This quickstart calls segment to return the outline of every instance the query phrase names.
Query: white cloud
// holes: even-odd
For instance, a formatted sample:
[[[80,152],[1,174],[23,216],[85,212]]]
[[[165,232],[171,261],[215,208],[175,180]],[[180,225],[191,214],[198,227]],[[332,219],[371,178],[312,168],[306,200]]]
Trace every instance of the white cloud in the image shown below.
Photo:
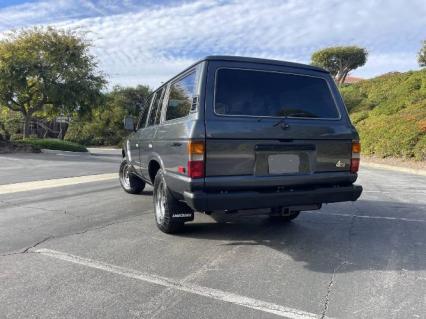
[[[213,54],[229,54],[284,59],[309,63],[310,54],[315,50],[326,46],[354,44],[366,47],[370,51],[369,61],[365,67],[355,71],[355,75],[372,76],[389,71],[398,70],[402,71],[416,67],[416,53],[422,39],[426,37],[426,6],[422,0],[403,1],[363,0],[354,1],[320,0],[309,3],[299,0],[276,1],[236,0],[232,1],[210,0],[178,3],[167,6],[138,6],[133,2],[127,2],[125,9],[115,1],[105,1],[101,7],[88,0],[56,1],[46,1],[26,6],[27,10],[10,9],[0,10],[0,21],[6,21],[8,27],[45,22],[68,28],[79,28],[90,31],[89,37],[94,41],[93,53],[99,58],[102,69],[109,74],[112,83],[130,85],[145,83],[155,86],[181,70],[202,56]],[[37,15],[31,18],[30,10]],[[74,15],[81,17],[73,20]]]
[[[416,56],[416,52],[407,52],[398,53],[400,52],[390,53],[373,53],[369,55],[368,60],[365,66],[359,69],[355,70],[352,74],[356,76],[366,77],[367,78],[376,76],[384,73],[391,72],[402,72],[419,68],[418,67]]]

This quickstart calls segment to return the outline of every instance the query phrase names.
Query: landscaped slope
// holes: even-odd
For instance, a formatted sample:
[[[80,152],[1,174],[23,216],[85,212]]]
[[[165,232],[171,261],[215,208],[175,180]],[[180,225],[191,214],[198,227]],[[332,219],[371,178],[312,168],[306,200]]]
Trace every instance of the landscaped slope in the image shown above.
[[[382,157],[391,157],[414,158],[418,160],[426,160],[426,70],[403,73],[390,73],[378,77],[342,87],[341,91],[353,122],[360,134],[363,154],[374,155]]]

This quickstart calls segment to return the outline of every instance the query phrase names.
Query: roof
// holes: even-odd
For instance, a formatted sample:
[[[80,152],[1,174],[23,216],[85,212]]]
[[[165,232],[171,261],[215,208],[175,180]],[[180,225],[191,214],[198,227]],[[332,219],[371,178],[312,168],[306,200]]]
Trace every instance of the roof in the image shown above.
[[[297,63],[277,60],[248,57],[236,56],[224,56],[216,55],[218,56],[212,55],[214,56],[208,56],[198,62],[207,61],[229,61],[242,62],[257,63],[277,65],[292,67],[298,68],[309,69],[322,72],[329,73],[329,72],[322,68],[306,64]]]
[[[265,59],[249,57],[235,56],[231,56],[214,55],[210,56],[206,56],[204,59],[199,60],[186,68],[166,81],[154,90],[155,91],[162,87],[167,83],[178,77],[186,72],[198,64],[205,61],[229,61],[242,62],[255,63],[275,65],[291,67],[311,70],[318,71],[326,73],[330,73],[328,71],[322,68],[306,64],[297,63],[270,59]]]

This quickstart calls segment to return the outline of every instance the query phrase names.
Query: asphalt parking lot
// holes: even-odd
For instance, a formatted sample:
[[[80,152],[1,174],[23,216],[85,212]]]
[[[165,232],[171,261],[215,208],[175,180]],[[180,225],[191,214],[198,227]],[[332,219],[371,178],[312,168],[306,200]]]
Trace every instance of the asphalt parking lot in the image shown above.
[[[304,213],[290,224],[274,224],[259,210],[226,215],[218,213],[211,216],[197,214],[194,222],[187,224],[185,231],[178,235],[166,235],[156,229],[152,208],[151,190],[149,186],[141,195],[131,195],[122,191],[117,180],[107,175],[117,171],[120,160],[119,151],[95,150],[93,155],[65,153],[1,155],[0,163],[0,318],[317,318],[426,318],[426,177],[382,170],[361,168],[359,183],[365,187],[360,201],[327,205],[320,211]],[[24,191],[12,192],[12,184],[26,182]],[[80,177],[65,185],[62,180],[68,177]],[[52,179],[48,184],[31,182]]]

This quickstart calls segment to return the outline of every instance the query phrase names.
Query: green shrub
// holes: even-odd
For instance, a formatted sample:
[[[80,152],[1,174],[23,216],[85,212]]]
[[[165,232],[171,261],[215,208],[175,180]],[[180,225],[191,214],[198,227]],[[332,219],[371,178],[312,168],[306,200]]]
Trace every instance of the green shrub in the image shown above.
[[[25,139],[18,142],[21,143],[28,144],[40,149],[44,149],[57,150],[77,152],[86,152],[88,151],[85,146],[75,143],[67,141],[56,139],[35,139],[31,138],[29,139]]]
[[[359,82],[355,84],[343,86],[341,92],[351,116],[352,121],[359,131],[362,145],[363,153],[383,157],[392,157],[412,158],[419,160],[426,160],[426,70],[401,73],[390,73],[372,79]]]
[[[356,124],[363,120],[364,120],[369,117],[369,112],[365,111],[361,111],[361,112],[352,113],[350,117],[353,124]]]

